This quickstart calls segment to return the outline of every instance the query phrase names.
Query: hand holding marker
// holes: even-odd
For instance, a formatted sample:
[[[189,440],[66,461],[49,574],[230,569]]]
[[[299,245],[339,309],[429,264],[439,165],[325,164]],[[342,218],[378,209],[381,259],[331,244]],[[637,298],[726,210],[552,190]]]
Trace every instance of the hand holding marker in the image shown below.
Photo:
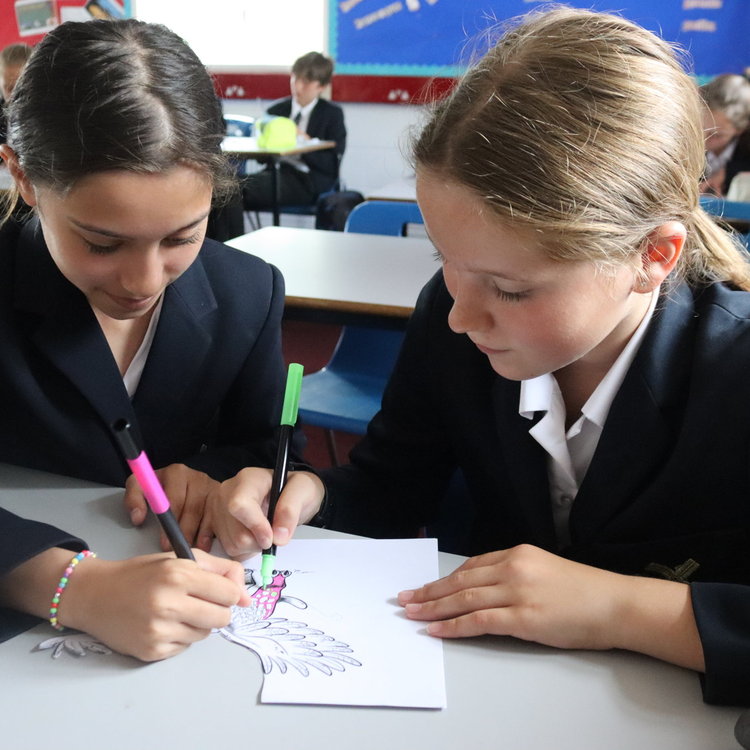
[[[303,373],[304,369],[302,365],[295,363],[290,363],[288,370],[285,393],[280,424],[280,435],[269,500],[268,516],[269,524],[273,525],[274,514],[277,502],[285,484],[288,470],[288,459],[292,436],[297,417]],[[273,544],[262,552],[261,574],[263,589],[272,582],[276,551],[276,545]]]

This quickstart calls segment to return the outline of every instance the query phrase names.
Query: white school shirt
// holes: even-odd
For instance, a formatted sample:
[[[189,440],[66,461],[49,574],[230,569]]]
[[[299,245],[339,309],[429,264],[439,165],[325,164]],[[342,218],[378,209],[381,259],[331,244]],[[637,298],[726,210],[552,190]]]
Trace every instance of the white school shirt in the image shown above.
[[[547,373],[532,379],[522,381],[519,402],[519,415],[532,420],[536,411],[546,413],[528,432],[548,454],[547,465],[552,511],[558,547],[562,548],[570,544],[569,517],[574,500],[592,459],[612,403],[636,354],[653,314],[658,296],[658,289],[652,295],[650,305],[643,319],[623,350],[582,408],[582,416],[565,432],[566,411],[559,386],[553,374]]]
[[[718,155],[710,151],[706,151],[705,155],[706,159],[706,164],[703,179],[707,179],[720,169],[725,167],[733,155],[739,140],[735,137]]]
[[[128,394],[132,400],[138,387],[154,338],[163,303],[164,295],[163,293],[156,305],[143,340],[132,361],[123,376],[123,380]]]
[[[292,96],[290,118],[294,121],[299,113],[300,117],[297,126],[300,132],[307,133],[307,129],[312,111],[318,102],[318,97],[304,107],[301,107]],[[283,160],[301,172],[310,172],[309,167],[298,157],[283,157]]]

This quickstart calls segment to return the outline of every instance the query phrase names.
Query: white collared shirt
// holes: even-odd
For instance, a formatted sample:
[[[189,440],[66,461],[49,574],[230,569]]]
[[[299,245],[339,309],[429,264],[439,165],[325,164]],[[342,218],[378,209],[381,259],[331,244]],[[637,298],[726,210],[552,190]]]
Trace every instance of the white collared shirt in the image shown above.
[[[295,120],[297,114],[300,114],[300,119],[297,125],[299,131],[307,134],[307,128],[309,124],[310,115],[320,99],[316,98],[313,101],[302,107],[297,103],[296,99],[292,98],[290,117],[291,119]]]
[[[706,179],[723,167],[724,168],[732,157],[736,148],[738,140],[735,138],[723,149],[721,153],[715,154],[710,151],[706,151],[706,164],[703,179]]]
[[[123,376],[123,380],[128,394],[132,400],[138,387],[153,341],[163,305],[164,294],[163,292],[160,298],[156,305],[143,340],[140,346]]]
[[[521,382],[519,415],[531,420],[536,412],[546,412],[541,420],[529,430],[529,434],[548,452],[547,467],[553,518],[559,548],[570,545],[569,517],[573,503],[594,454],[612,403],[634,359],[653,314],[658,297],[657,289],[652,295],[650,305],[643,319],[619,356],[581,409],[582,416],[565,432],[566,411],[559,385],[553,374],[549,373]]]

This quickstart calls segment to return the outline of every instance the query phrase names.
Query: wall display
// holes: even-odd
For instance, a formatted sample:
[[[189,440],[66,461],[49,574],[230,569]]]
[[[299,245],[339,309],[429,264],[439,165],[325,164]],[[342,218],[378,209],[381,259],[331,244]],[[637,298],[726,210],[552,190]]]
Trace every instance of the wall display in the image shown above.
[[[487,47],[487,30],[497,23],[545,5],[543,0],[329,0],[330,52],[337,62],[337,73],[359,75],[449,76],[457,73],[476,55],[480,55]],[[747,30],[750,26],[750,3],[745,0],[628,0],[618,3],[600,0],[574,0],[567,5],[605,11],[614,9],[670,41],[677,42],[690,51],[697,76],[709,77],[726,72],[741,72],[750,62],[746,39]]]

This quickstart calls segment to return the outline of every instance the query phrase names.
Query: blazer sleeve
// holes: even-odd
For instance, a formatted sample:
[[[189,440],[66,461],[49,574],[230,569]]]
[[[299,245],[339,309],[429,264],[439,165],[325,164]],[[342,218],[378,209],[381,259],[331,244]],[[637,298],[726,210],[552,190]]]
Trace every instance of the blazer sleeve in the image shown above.
[[[0,577],[9,573],[18,566],[44,551],[54,547],[68,548],[75,553],[84,549],[86,545],[82,540],[47,524],[25,519],[0,508]],[[39,623],[39,619],[31,615],[0,607],[0,643]]]
[[[699,582],[690,584],[693,609],[704,652],[706,672],[701,679],[704,699],[707,703],[718,704],[750,706],[750,587],[737,584]]]

